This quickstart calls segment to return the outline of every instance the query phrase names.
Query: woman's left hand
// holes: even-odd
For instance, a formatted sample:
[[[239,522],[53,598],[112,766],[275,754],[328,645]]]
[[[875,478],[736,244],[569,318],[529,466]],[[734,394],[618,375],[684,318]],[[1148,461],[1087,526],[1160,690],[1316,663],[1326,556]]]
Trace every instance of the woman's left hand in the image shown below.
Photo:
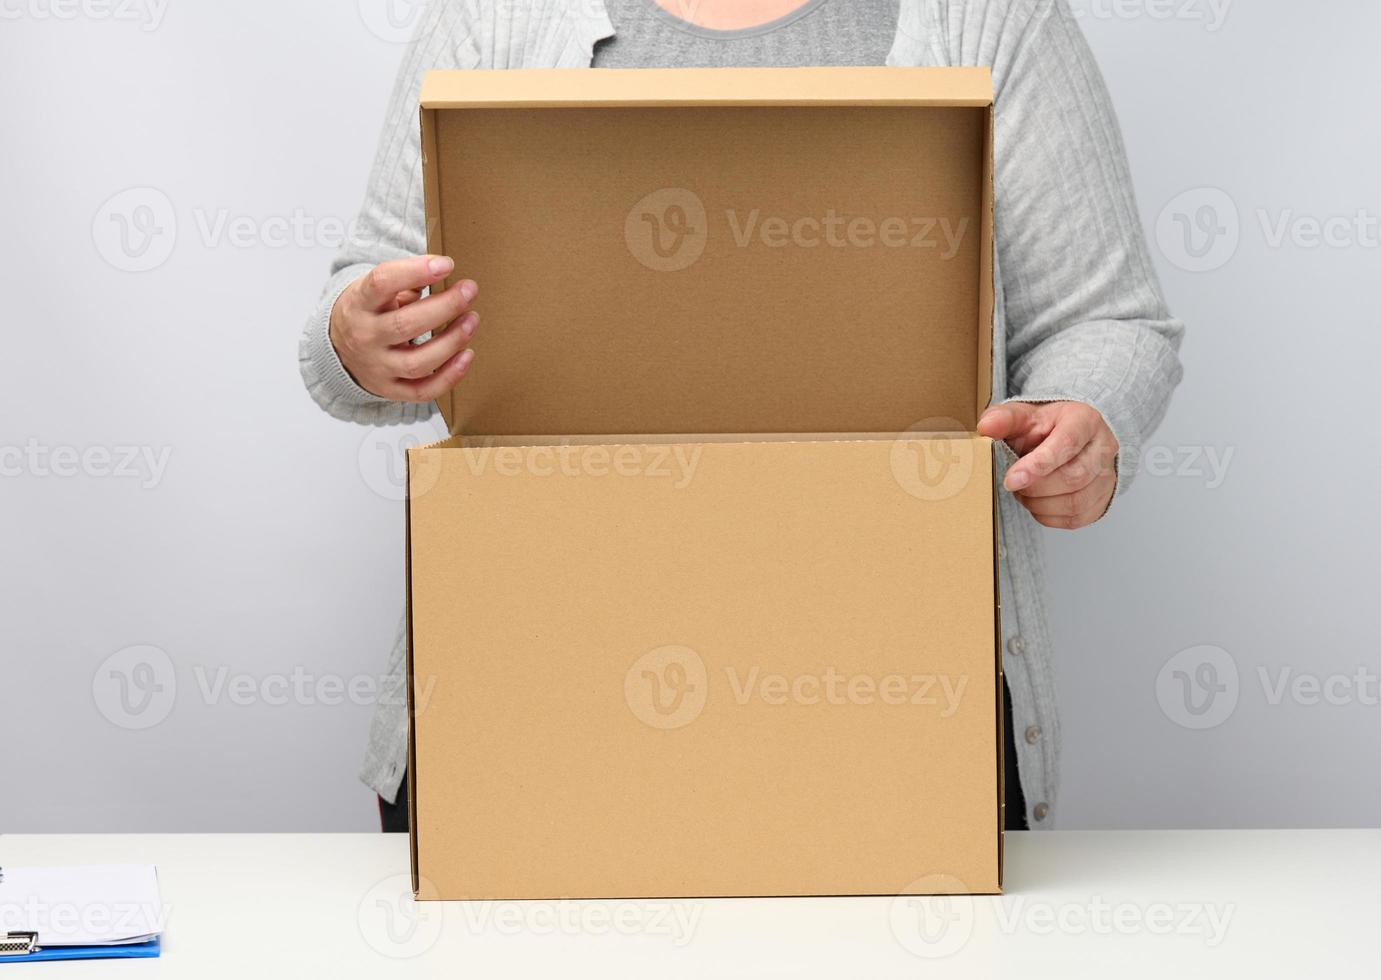
[[[1101,414],[1089,405],[1080,402],[1062,401],[1041,403],[1010,402],[990,408],[978,422],[979,434],[1004,441],[1022,458],[1008,470],[1003,484],[1043,526],[1072,530],[1097,522],[1107,510],[1117,485],[1115,462],[1120,445]]]

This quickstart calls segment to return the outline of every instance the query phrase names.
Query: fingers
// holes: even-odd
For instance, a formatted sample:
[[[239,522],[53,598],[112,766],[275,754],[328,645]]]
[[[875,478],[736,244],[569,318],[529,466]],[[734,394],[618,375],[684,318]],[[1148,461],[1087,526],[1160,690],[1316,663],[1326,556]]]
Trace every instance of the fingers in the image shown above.
[[[1012,442],[1030,433],[1038,424],[1040,405],[1018,402],[1011,402],[988,409],[980,419],[977,427],[979,434],[992,439]]]
[[[1106,511],[1117,486],[1115,463],[1119,442],[1101,413],[1090,405],[1073,401],[1034,404],[1009,403],[991,408],[979,422],[979,433],[992,438],[1003,438],[1022,457],[1008,470],[1003,484],[1040,524],[1053,528],[1076,529],[1098,521]]]
[[[442,367],[429,377],[419,380],[404,380],[397,382],[400,393],[394,396],[397,400],[422,403],[434,401],[455,387],[467,374],[475,355],[474,351],[466,349],[445,362]]]
[[[1053,497],[1021,497],[1022,505],[1044,526],[1071,530],[1093,523],[1103,515],[1113,491],[1113,479],[1099,479],[1080,490]]]
[[[377,316],[373,329],[376,340],[386,346],[407,344],[424,334],[441,330],[461,317],[478,294],[478,287],[473,281],[465,280],[454,287]]]
[[[479,315],[469,307],[478,295],[478,286],[471,280],[458,281],[452,288],[439,288],[444,279],[455,271],[454,262],[442,256],[423,256],[383,263],[355,281],[338,297],[330,312],[329,337],[342,365],[359,387],[378,396],[400,401],[427,403],[446,393],[466,374],[475,354],[467,348],[479,324]],[[429,333],[433,335],[423,343],[412,342]]]
[[[479,324],[479,314],[473,311],[465,314],[454,324],[423,344],[417,345],[404,345],[389,352],[387,362],[395,377],[402,380],[418,380],[427,378],[467,347]]]
[[[1076,457],[1047,476],[1035,480],[1020,492],[1023,497],[1034,498],[1059,496],[1083,490],[1101,476],[1112,473],[1115,454],[1102,446],[1096,437]]]
[[[1078,456],[1093,439],[1097,430],[1088,413],[1060,412],[1049,434],[1009,469],[1003,485],[1012,492],[1024,490],[1043,478],[1047,477]]]
[[[387,311],[401,292],[418,291],[436,284],[454,270],[454,261],[442,256],[422,256],[385,262],[375,267],[360,280],[357,299],[363,309],[375,312]]]

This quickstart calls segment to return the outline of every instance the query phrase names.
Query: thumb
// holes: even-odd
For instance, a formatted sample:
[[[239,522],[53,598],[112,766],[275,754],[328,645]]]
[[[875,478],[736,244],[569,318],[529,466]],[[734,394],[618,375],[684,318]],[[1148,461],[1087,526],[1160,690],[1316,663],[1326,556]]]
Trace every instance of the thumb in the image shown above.
[[[1023,402],[1010,402],[989,408],[980,419],[977,427],[979,434],[992,439],[1011,442],[1019,440],[1037,426],[1039,406]]]

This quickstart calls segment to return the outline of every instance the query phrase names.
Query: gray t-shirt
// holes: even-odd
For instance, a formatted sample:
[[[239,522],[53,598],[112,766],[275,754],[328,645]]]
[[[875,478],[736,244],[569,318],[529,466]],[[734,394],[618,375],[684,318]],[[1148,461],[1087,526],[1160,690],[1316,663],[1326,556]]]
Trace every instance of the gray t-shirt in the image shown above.
[[[597,44],[593,62],[595,68],[776,67],[874,66],[884,64],[893,42],[899,14],[899,0],[807,0],[804,5],[778,19],[759,26],[729,31],[705,29],[666,11],[653,0],[605,0],[617,36]],[[694,0],[685,0],[688,12],[694,9]]]

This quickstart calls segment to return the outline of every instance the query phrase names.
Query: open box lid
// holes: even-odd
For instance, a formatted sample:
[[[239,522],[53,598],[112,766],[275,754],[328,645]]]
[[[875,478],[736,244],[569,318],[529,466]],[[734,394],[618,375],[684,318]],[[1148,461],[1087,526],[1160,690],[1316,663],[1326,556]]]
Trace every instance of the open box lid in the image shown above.
[[[915,427],[972,431],[992,392],[992,84],[988,69],[883,68],[448,71],[428,73],[422,89],[422,147],[429,251],[456,259],[456,275],[479,282],[481,325],[471,375],[439,403],[451,431],[482,435],[589,435],[630,433],[895,432]]]

